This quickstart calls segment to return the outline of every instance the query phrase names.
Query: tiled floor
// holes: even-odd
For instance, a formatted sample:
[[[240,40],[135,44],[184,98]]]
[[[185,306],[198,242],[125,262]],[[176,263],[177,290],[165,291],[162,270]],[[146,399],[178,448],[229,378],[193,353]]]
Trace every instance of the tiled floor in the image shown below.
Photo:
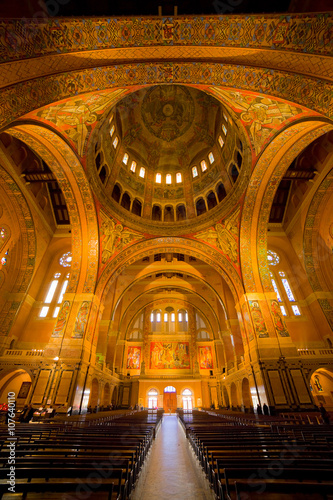
[[[178,420],[177,416],[173,415],[165,415],[163,421],[143,470],[130,500],[167,500],[171,499],[188,500],[214,500],[214,495],[203,473],[201,468],[197,462]]]

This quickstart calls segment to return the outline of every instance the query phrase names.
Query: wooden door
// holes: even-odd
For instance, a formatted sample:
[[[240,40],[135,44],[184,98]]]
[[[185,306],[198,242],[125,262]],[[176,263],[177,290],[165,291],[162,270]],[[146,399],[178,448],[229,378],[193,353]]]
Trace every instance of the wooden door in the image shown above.
[[[171,409],[171,413],[173,413],[176,411],[177,407],[177,396],[176,392],[170,392],[172,393],[166,392],[164,394],[163,404],[164,410],[167,413],[169,413]]]

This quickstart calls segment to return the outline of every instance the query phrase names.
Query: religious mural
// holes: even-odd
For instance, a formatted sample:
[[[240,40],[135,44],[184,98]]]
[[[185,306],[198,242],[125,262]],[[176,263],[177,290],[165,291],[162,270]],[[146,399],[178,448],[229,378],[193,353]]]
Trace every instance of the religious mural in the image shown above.
[[[67,135],[67,136],[74,144],[80,156],[84,155],[87,140],[91,132],[96,125],[99,118],[106,108],[116,101],[125,91],[121,89],[117,89],[112,91],[101,92],[98,94],[89,94],[61,102],[54,105],[43,108],[36,113],[37,117],[54,125]]]
[[[197,349],[199,349],[199,363],[200,369],[212,369],[213,367],[213,362],[211,346],[201,346]]]
[[[138,347],[130,346],[128,349],[127,363],[126,367],[128,368],[126,369],[140,369],[141,348],[140,346]]]
[[[249,300],[250,309],[255,331],[259,338],[266,337],[268,337],[268,333],[261,309],[258,301]]]
[[[114,220],[107,218],[105,218],[102,223],[101,228],[101,232],[104,237],[102,241],[102,264],[106,263],[108,259],[112,256],[114,252],[119,251],[126,245],[137,240],[142,238],[141,234],[128,230],[130,229],[125,228],[120,224],[116,224]]]
[[[218,248],[235,264],[238,262],[238,232],[240,208],[238,208],[231,216],[223,220],[215,225],[215,228],[211,228],[195,235],[196,238],[204,241]]]
[[[150,347],[150,369],[189,369],[190,367],[189,342],[151,342]]]
[[[69,301],[65,301],[61,307],[56,324],[52,333],[52,338],[57,338],[62,336],[64,332],[68,314],[69,312],[70,307],[70,303]]]
[[[276,331],[281,336],[285,337],[289,336],[289,333],[286,326],[280,307],[277,300],[272,300],[271,303],[271,312]]]
[[[81,306],[78,312],[75,323],[74,330],[72,334],[72,338],[78,339],[82,339],[85,331],[85,329],[87,322],[89,310],[89,306],[90,302],[84,301],[81,305]]]
[[[170,142],[184,134],[192,124],[194,118],[195,108],[193,99],[190,93],[186,87],[177,85],[159,85],[150,89],[146,94],[142,104],[141,112],[144,123],[147,128],[154,136],[165,141]]]

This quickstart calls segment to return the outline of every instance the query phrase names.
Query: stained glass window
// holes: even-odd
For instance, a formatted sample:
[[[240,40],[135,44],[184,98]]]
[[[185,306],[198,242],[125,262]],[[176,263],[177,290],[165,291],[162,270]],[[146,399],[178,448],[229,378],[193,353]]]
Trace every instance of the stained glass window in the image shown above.
[[[132,161],[130,169],[132,172],[135,172],[136,168],[136,162],[134,161]]]
[[[125,153],[122,161],[123,161],[124,164],[127,165],[129,157],[130,156],[126,153]]]
[[[203,160],[202,162],[201,160],[201,164],[200,162],[202,172],[206,171],[207,169],[207,165],[205,160]]]
[[[181,183],[182,181],[182,177],[181,173],[178,172],[176,175],[176,181],[177,183]]]
[[[214,156],[212,152],[210,152],[208,156],[210,164],[213,164],[214,160],[215,162]]]
[[[226,114],[224,113],[223,112],[223,117],[226,122],[228,122],[228,118]]]
[[[271,280],[275,293],[276,291],[277,297],[279,302],[282,302],[281,297],[278,290],[275,280],[272,277]]]
[[[161,175],[162,174],[158,173],[156,175],[156,183],[161,183]]]
[[[292,305],[292,309],[295,316],[300,316],[301,314],[299,309],[297,305]]]
[[[197,167],[195,166],[193,167],[192,168],[192,176],[194,177],[198,176],[198,174]]]
[[[280,308],[283,315],[283,316],[287,316],[287,314],[284,306],[281,305]]]
[[[114,133],[115,129],[115,127],[113,124],[110,130],[110,136],[112,137]]]
[[[225,137],[227,134],[227,129],[225,125],[223,123],[222,125],[222,130],[223,130]]]
[[[64,267],[69,267],[71,266],[72,258],[72,253],[70,252],[66,252],[68,253],[63,254],[61,258],[59,260],[60,265]]]
[[[295,300],[295,299],[291,290],[288,280],[285,278],[284,278],[281,280],[286,291],[288,298],[290,302],[294,302]]]
[[[275,252],[271,250],[268,250],[267,253],[268,264],[271,265],[277,265],[280,261],[279,255]]]
[[[224,145],[224,139],[223,141],[221,134],[218,138],[218,139],[221,149]]]
[[[116,136],[112,144],[113,144],[114,149],[116,149],[116,148],[118,144],[118,137]]]
[[[172,178],[171,174],[167,174],[166,177],[166,184],[171,184],[172,182]]]
[[[143,167],[140,168],[139,176],[142,178],[146,177],[145,176],[145,168]]]

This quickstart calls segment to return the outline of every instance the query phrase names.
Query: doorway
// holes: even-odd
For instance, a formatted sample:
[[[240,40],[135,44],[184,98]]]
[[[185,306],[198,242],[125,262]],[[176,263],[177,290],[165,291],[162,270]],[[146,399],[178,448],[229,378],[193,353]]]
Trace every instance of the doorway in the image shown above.
[[[193,406],[192,397],[192,393],[189,389],[185,389],[182,394],[183,405],[183,409],[186,410],[192,410]]]
[[[172,413],[176,412],[177,406],[177,396],[176,389],[172,386],[167,386],[164,390],[163,405],[164,411],[167,413]]]

